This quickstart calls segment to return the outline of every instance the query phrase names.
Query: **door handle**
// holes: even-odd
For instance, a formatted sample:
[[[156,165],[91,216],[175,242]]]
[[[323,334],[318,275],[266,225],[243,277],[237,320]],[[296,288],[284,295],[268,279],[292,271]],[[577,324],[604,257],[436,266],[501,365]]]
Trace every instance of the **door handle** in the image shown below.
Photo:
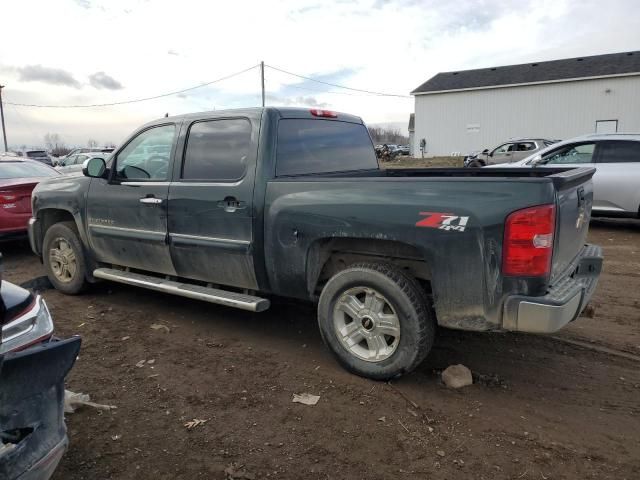
[[[225,199],[217,203],[218,208],[223,208],[227,212],[232,213],[238,210],[246,209],[246,202],[239,201],[234,197],[225,197]]]
[[[162,199],[153,197],[144,197],[139,199],[139,202],[143,204],[152,205],[158,205],[162,203],[163,201]]]

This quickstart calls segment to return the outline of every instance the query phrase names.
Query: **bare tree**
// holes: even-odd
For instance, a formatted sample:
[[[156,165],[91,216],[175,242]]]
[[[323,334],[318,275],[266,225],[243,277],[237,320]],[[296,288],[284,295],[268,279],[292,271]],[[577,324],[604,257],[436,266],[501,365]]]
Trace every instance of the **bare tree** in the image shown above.
[[[87,146],[90,148],[95,148],[98,146],[98,142],[94,139],[89,139],[87,143]]]
[[[378,144],[382,143],[397,144],[407,144],[409,140],[407,136],[401,134],[399,130],[389,129],[391,128],[375,127],[369,126],[368,129],[372,139],[374,143]]]
[[[47,133],[44,137],[45,147],[55,156],[59,156],[67,154],[69,151],[59,134],[55,133]]]

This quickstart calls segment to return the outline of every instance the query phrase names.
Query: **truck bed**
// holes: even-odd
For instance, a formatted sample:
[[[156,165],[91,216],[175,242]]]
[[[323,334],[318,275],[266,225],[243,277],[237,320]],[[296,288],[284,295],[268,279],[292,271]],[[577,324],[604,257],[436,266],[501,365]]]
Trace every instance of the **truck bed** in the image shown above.
[[[391,178],[395,179],[404,178],[427,178],[432,180],[443,179],[450,180],[455,179],[494,180],[504,178],[529,180],[550,178],[556,188],[566,187],[574,183],[579,183],[591,178],[596,169],[589,167],[571,168],[563,167],[539,169],[532,168],[528,169],[522,168],[493,168],[489,169],[479,168],[426,168],[406,169],[402,168],[331,173],[283,177],[279,179],[290,178],[300,180],[310,178],[329,178],[333,180],[337,178]]]

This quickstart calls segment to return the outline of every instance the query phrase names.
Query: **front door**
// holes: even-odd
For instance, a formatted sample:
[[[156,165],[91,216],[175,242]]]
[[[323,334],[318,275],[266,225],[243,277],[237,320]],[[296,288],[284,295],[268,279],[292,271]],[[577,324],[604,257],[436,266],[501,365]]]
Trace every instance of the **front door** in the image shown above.
[[[491,152],[489,160],[489,164],[498,164],[507,163],[512,161],[512,154],[515,147],[515,143],[507,143],[498,147]]]
[[[166,274],[175,274],[171,260],[167,238],[167,202],[169,179],[178,126],[173,123],[149,128],[137,134],[113,157],[108,179],[92,179],[87,201],[88,234],[90,243],[97,260],[101,262]]]
[[[169,230],[172,258],[178,275],[211,283],[253,289],[257,288],[252,255],[253,229],[253,193],[260,118],[258,113],[232,118],[210,118],[197,121],[185,126],[180,143],[184,145],[182,159],[174,168],[174,178],[169,191]]]

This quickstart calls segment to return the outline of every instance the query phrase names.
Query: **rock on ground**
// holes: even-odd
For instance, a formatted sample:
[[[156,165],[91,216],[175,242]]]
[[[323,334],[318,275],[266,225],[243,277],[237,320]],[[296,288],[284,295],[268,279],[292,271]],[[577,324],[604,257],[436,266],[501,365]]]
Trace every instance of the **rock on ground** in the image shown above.
[[[461,388],[472,384],[473,382],[471,370],[463,365],[459,364],[450,366],[442,372],[442,379],[446,386],[450,388]]]

